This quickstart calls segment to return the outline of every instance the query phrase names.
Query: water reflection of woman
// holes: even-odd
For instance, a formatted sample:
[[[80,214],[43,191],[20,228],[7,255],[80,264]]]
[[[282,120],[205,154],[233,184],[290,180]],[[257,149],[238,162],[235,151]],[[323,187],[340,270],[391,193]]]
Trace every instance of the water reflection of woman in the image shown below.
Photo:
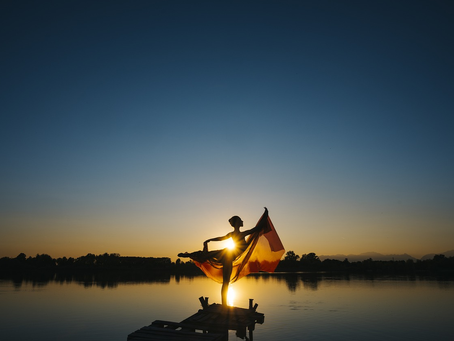
[[[222,305],[227,305],[227,294],[232,273],[233,265],[234,260],[238,257],[248,248],[249,244],[245,237],[256,232],[263,228],[263,226],[257,226],[251,229],[244,231],[240,231],[240,227],[243,227],[243,222],[239,216],[234,216],[228,220],[235,231],[228,233],[224,236],[207,239],[203,244],[204,246],[203,251],[198,251],[191,253],[180,253],[178,257],[189,257],[200,262],[210,259],[214,259],[222,264],[222,268],[223,280],[221,290]],[[223,241],[228,239],[231,238],[234,244],[234,247],[228,247],[221,250],[212,251],[208,251],[208,243],[212,241]],[[265,214],[267,217],[268,211],[265,206]]]

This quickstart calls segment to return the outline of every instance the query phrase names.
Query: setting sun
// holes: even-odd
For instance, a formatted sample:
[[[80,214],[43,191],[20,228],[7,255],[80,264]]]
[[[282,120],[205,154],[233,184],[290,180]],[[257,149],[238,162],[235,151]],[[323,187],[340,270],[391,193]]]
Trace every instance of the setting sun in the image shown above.
[[[229,238],[226,243],[227,243],[226,247],[230,249],[234,249],[235,248],[235,244],[233,240],[231,239],[233,238]]]

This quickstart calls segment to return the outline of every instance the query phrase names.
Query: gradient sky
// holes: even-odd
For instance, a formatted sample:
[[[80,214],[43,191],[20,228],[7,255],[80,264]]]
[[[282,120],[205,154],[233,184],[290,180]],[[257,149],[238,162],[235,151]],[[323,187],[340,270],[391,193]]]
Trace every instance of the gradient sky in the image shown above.
[[[177,258],[177,252],[201,249],[203,240],[230,232],[229,217],[240,215],[248,228],[254,226],[266,206],[285,247],[299,254],[314,252],[319,255],[363,252],[408,253],[416,257],[454,249],[454,1],[151,1],[29,1],[13,0],[0,3],[1,64],[0,93],[0,256],[46,253],[54,257],[104,253]]]

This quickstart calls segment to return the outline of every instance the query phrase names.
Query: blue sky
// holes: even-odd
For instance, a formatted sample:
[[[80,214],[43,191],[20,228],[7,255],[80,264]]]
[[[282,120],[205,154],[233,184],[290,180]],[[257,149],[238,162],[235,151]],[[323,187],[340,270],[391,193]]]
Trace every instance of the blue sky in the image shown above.
[[[0,256],[47,253],[55,257],[111,252],[129,255],[176,257],[177,252],[199,249],[205,239],[231,232],[227,219],[238,214],[252,228],[266,206],[286,248],[299,254],[313,252],[320,254],[375,252],[421,254],[453,250],[454,230],[454,133],[454,64],[452,60],[454,42],[453,3],[447,1],[85,1],[2,1],[0,13],[2,48],[1,60],[0,191]]]

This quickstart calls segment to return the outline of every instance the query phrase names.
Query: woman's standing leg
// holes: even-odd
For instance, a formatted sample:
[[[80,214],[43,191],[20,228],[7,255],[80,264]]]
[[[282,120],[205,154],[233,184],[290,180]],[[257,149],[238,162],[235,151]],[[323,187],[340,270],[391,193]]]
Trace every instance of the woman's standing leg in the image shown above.
[[[223,283],[221,289],[221,293],[222,305],[226,306],[227,304],[227,295],[231,276],[233,265],[232,261],[226,261],[223,265]]]

